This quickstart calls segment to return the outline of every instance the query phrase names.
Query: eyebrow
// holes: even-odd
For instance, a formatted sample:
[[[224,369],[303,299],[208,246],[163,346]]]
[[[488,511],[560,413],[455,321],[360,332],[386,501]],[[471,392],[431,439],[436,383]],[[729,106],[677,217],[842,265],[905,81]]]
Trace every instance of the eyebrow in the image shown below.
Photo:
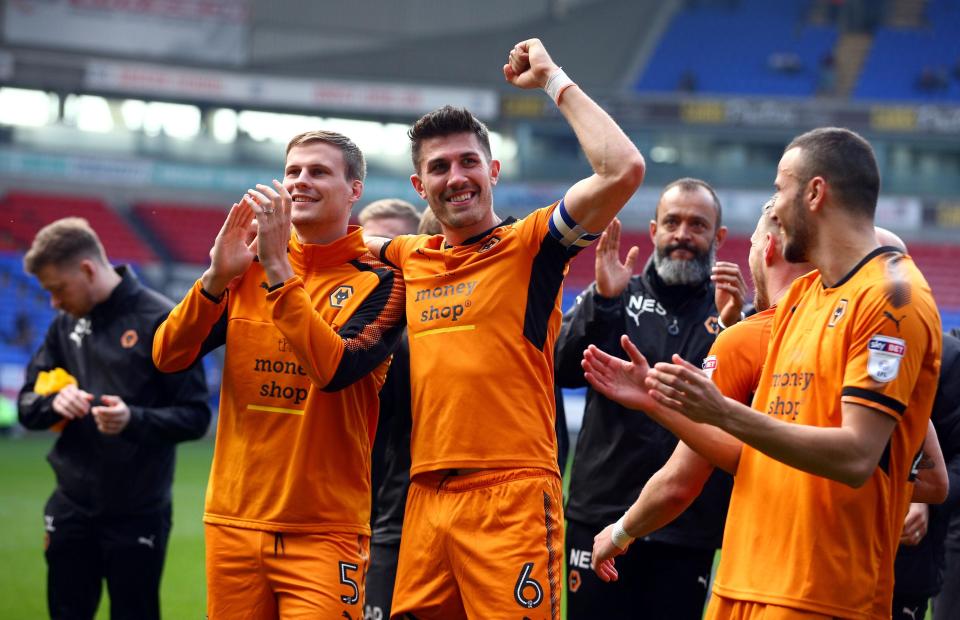
[[[446,161],[449,159],[457,159],[470,156],[480,158],[484,157],[479,150],[468,150],[462,151],[450,157],[442,156],[437,156],[426,161],[428,165],[435,162]]]

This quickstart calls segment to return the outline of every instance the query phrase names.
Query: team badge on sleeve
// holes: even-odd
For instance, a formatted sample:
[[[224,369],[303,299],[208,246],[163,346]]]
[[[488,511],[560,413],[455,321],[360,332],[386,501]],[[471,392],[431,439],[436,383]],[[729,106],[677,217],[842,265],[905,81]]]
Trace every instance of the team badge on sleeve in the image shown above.
[[[702,369],[708,378],[712,379],[712,376],[717,367],[718,363],[717,358],[714,354],[705,358],[702,363]]]
[[[868,374],[875,380],[882,383],[886,383],[895,379],[899,371],[900,363],[906,351],[905,341],[901,339],[882,335],[876,335],[868,342]]]

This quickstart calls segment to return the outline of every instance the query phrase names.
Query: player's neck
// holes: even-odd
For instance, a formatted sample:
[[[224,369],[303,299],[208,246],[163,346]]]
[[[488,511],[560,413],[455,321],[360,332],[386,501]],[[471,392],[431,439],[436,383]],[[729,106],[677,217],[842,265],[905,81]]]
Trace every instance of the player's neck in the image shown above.
[[[121,276],[114,270],[112,266],[107,265],[98,272],[95,287],[95,291],[93,296],[95,304],[99,305],[108,299],[115,289],[122,281]]]
[[[770,306],[778,304],[780,300],[787,292],[796,279],[806,273],[814,269],[814,267],[808,263],[785,263],[774,269],[770,269],[767,273],[766,279],[769,295]]]
[[[446,243],[452,245],[458,245],[462,244],[467,240],[477,236],[497,226],[502,220],[491,210],[488,215],[481,220],[473,224],[463,227],[449,227],[441,222],[441,226]]]
[[[851,272],[865,256],[878,247],[872,222],[848,221],[824,224],[817,236],[817,243],[810,256],[810,261],[820,272],[824,286],[831,287]]]
[[[315,226],[300,224],[294,226],[294,230],[298,240],[304,244],[329,244],[347,235],[347,222],[334,225],[325,225]]]

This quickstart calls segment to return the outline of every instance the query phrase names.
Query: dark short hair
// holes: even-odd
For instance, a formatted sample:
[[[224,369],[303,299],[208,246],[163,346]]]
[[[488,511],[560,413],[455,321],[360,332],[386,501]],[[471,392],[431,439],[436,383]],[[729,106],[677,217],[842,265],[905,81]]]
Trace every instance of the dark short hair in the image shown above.
[[[673,181],[664,187],[657,204],[657,212],[665,194],[675,187],[684,192],[693,192],[702,189],[707,191],[710,195],[716,209],[716,221],[715,228],[719,229],[722,223],[722,210],[721,203],[717,194],[710,184],[703,180],[689,177],[685,177]]]
[[[798,148],[802,151],[798,172],[801,176],[800,182],[804,185],[817,176],[822,177],[835,193],[841,206],[865,216],[874,217],[880,188],[880,175],[874,152],[868,141],[858,134],[846,128],[826,127],[809,131],[793,139],[783,152]]]
[[[23,258],[24,271],[34,276],[41,270],[49,265],[60,268],[84,259],[98,260],[103,264],[108,264],[106,253],[100,240],[86,219],[78,217],[69,217],[55,221],[40,229],[33,240],[32,245]]]
[[[417,229],[421,220],[421,215],[412,204],[404,200],[396,198],[384,198],[370,203],[361,210],[358,215],[358,221],[361,226],[372,220],[392,218],[404,220],[409,224],[412,231]]]
[[[364,182],[366,173],[366,163],[362,152],[353,141],[344,135],[336,132],[321,130],[313,130],[296,135],[288,143],[286,150],[286,156],[293,148],[316,143],[326,143],[337,147],[341,150],[345,164],[345,176],[349,181],[357,180]]]
[[[408,130],[408,136],[411,141],[411,152],[413,164],[416,171],[420,170],[421,145],[425,139],[440,137],[461,133],[473,133],[477,138],[488,160],[493,159],[489,141],[489,133],[486,126],[465,108],[446,105],[423,116]]]

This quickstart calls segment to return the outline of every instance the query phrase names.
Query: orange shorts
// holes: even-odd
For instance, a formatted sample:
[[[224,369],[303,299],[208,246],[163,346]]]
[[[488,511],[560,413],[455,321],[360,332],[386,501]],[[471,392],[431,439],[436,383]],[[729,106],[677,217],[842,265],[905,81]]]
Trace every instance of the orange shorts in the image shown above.
[[[560,478],[554,473],[539,468],[491,470],[456,476],[435,472],[414,476],[408,492],[391,618],[404,618],[408,613],[420,620],[480,619],[525,617],[534,620],[559,620],[563,553],[563,522]]]
[[[364,580],[368,565],[369,538],[363,535],[340,533],[315,534],[275,533],[205,523],[207,595],[207,617],[211,620],[242,618],[252,620],[284,618],[341,618],[345,614],[351,618],[363,618]]]
[[[825,615],[813,612],[775,605],[731,599],[712,593],[704,620],[831,620],[832,616]]]

